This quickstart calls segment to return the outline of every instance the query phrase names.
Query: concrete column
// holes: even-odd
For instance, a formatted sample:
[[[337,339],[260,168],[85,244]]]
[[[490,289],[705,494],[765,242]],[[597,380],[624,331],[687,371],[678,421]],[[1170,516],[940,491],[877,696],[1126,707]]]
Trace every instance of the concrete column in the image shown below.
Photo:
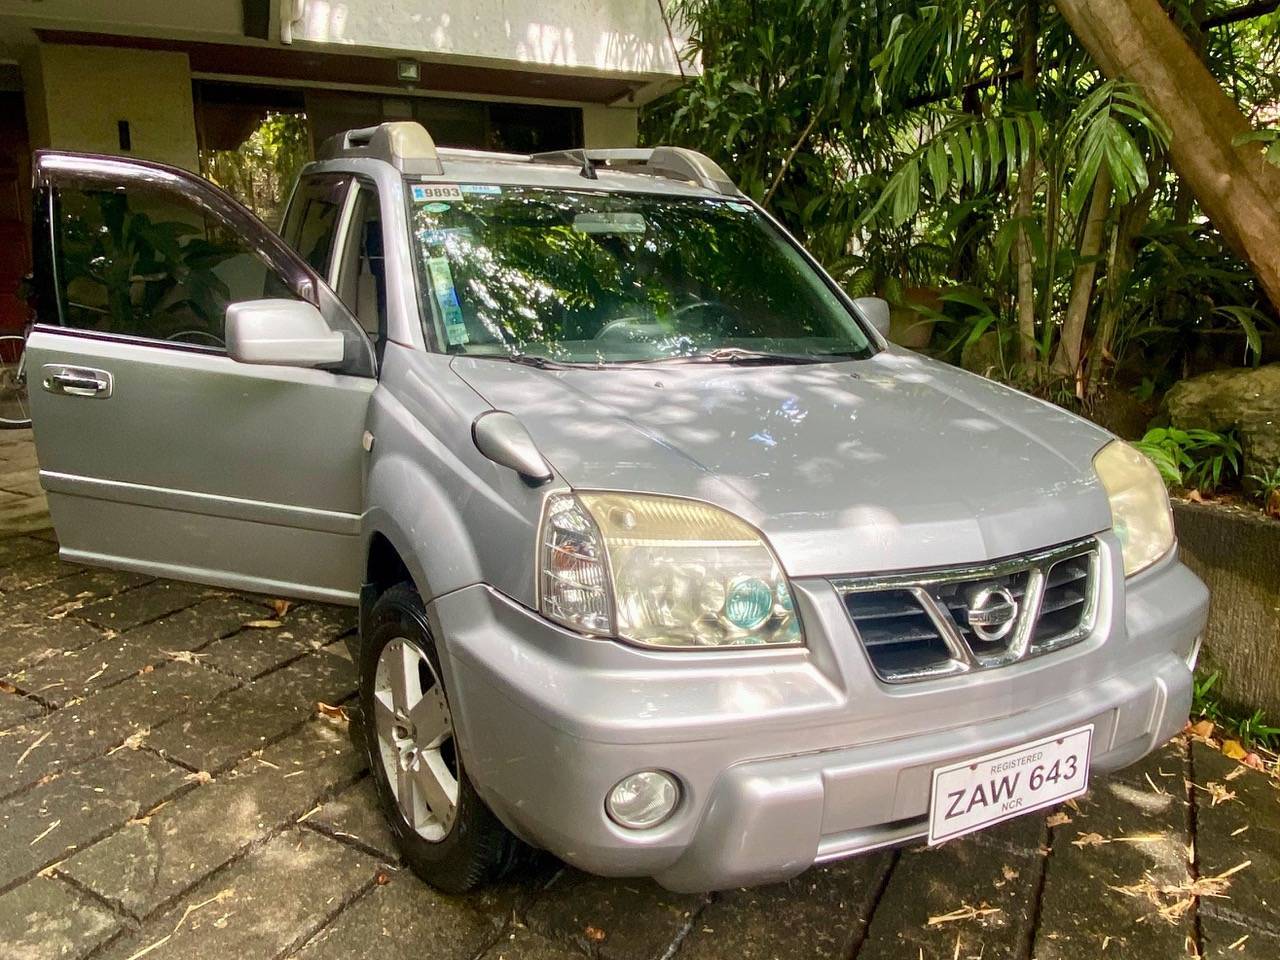
[[[198,153],[189,61],[186,53],[41,43],[22,64],[29,128],[33,146],[127,156],[155,160],[198,171]],[[121,147],[121,121],[128,123],[129,149]]]

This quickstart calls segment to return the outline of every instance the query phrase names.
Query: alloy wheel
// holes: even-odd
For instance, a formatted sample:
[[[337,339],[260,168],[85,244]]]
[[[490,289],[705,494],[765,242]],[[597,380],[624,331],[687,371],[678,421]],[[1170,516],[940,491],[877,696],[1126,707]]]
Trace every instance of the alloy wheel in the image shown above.
[[[448,835],[456,816],[459,793],[459,773],[452,719],[440,680],[424,652],[408,638],[395,637],[386,644],[379,655],[373,691],[374,721],[385,775],[400,812],[408,826],[427,841],[438,842]]]

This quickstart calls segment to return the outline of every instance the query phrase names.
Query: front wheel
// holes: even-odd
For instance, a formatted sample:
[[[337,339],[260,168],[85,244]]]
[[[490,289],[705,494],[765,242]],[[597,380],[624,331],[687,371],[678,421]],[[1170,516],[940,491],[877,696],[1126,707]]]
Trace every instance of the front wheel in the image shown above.
[[[420,595],[407,583],[390,589],[377,600],[369,617],[369,636],[362,639],[360,695],[369,763],[379,800],[403,858],[416,875],[443,892],[461,893],[498,877],[512,862],[519,843],[500,823],[475,792],[463,768],[438,655]]]
[[[0,429],[23,429],[31,426],[26,363],[26,338],[18,335],[0,336]]]

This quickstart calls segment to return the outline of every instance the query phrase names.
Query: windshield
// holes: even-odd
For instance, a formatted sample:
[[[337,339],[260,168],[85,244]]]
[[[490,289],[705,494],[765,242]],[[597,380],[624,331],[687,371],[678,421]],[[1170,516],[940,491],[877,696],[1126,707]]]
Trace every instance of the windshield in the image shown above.
[[[771,224],[749,204],[737,201],[483,185],[443,186],[412,186],[411,228],[426,316],[432,317],[439,343],[451,354],[539,358],[564,363],[639,362],[679,358],[710,359],[746,353],[811,357],[863,357],[873,352],[868,338],[827,283]]]

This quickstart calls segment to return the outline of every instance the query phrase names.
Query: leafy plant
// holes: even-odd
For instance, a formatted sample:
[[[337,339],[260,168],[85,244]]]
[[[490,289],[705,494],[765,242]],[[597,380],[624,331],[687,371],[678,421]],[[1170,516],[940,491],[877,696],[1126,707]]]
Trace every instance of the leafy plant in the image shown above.
[[[1234,709],[1221,701],[1215,689],[1221,679],[1221,672],[1217,670],[1210,672],[1200,668],[1193,679],[1193,700],[1191,716],[1211,721],[1214,725],[1239,738],[1246,747],[1260,747],[1273,753],[1280,748],[1280,728],[1268,723],[1264,711],[1256,709],[1248,713]]]
[[[1248,479],[1252,480],[1257,486],[1256,494],[1264,503],[1268,502],[1280,492],[1280,465],[1267,472],[1248,475]]]
[[[1148,431],[1135,445],[1154,462],[1168,486],[1182,486],[1204,492],[1211,492],[1222,486],[1223,481],[1239,475],[1241,451],[1240,441],[1231,433],[1221,433],[1200,429],[1183,430],[1171,427],[1160,427]]]

